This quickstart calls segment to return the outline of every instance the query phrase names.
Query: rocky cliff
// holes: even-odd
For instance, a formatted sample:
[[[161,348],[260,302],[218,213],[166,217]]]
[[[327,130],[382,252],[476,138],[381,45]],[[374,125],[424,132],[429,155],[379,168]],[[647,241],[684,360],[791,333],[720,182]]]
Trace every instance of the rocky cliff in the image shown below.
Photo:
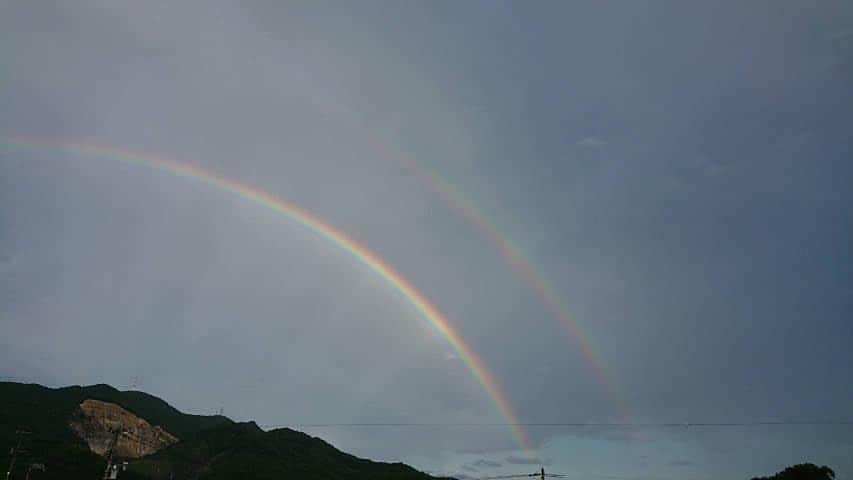
[[[82,402],[73,414],[69,423],[70,428],[82,439],[86,442],[92,452],[102,456],[106,455],[118,432],[114,455],[120,458],[138,458],[152,454],[165,447],[177,442],[178,438],[158,426],[153,426],[143,419],[115,404],[96,400],[89,399]]]

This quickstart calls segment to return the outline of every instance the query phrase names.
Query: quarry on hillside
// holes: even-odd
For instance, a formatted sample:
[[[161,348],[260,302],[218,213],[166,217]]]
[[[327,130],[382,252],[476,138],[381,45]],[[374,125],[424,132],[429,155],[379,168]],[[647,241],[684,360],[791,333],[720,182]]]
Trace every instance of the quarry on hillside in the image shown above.
[[[114,453],[116,457],[134,459],[153,454],[161,449],[177,442],[179,439],[159,426],[153,426],[143,419],[115,404],[91,399],[87,399],[81,403],[70,419],[69,425],[73,432],[86,442],[90,450],[98,455],[106,456],[115,441]]]

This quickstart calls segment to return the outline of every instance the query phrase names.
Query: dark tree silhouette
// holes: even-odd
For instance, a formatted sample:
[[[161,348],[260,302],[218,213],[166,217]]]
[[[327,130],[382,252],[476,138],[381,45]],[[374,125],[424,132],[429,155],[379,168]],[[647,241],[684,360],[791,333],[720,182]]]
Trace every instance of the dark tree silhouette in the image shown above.
[[[751,480],[835,480],[835,472],[828,466],[819,466],[809,463],[804,463],[785,468],[784,470],[770,477],[756,477]]]

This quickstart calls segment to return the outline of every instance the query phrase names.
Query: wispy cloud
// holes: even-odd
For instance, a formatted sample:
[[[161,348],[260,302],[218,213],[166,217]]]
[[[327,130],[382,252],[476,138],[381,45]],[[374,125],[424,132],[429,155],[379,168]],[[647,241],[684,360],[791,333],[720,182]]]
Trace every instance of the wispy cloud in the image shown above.
[[[732,175],[734,168],[729,164],[724,163],[718,160],[713,159],[706,156],[701,156],[697,159],[697,163],[703,175],[708,178],[715,179],[725,179]]]
[[[843,29],[833,32],[830,37],[838,40],[853,37],[853,27],[849,28]]]
[[[595,149],[603,147],[607,145],[606,141],[598,137],[594,136],[584,138],[576,143],[577,146],[582,148]]]
[[[482,459],[477,461],[471,464],[479,468],[497,468],[503,465],[499,462],[495,461],[486,459]]]
[[[462,473],[457,473],[452,475],[454,479],[455,478],[461,480],[474,480],[478,477],[476,477]]]
[[[551,459],[544,459],[536,457],[525,457],[512,455],[505,458],[505,461],[510,464],[519,465],[541,465],[546,466],[551,464]]]

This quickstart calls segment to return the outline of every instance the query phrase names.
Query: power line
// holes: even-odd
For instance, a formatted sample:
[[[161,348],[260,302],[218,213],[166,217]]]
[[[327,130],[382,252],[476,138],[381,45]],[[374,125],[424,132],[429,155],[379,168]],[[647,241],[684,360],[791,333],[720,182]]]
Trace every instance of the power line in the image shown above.
[[[524,474],[504,475],[484,477],[479,477],[478,480],[497,480],[510,479],[523,478],[538,477],[542,476],[538,473],[534,473],[530,474]],[[543,476],[550,478],[562,478],[567,477],[567,475],[561,474],[546,474]]]
[[[498,423],[404,422],[392,422],[316,423],[264,424],[258,425],[263,428],[324,428],[347,427],[403,427],[407,428],[430,427],[470,427],[474,428],[503,427],[526,427],[530,428],[541,427],[603,428],[637,428],[710,427],[749,427],[772,426],[853,426],[853,420],[764,420],[760,421],[693,422],[509,422]]]
[[[515,474],[492,476],[486,477],[482,477],[477,480],[500,480],[507,479],[526,478],[537,477],[543,480],[546,478],[566,478],[570,475],[562,474],[546,473],[544,467],[542,467],[539,472],[534,473],[522,474]]]

